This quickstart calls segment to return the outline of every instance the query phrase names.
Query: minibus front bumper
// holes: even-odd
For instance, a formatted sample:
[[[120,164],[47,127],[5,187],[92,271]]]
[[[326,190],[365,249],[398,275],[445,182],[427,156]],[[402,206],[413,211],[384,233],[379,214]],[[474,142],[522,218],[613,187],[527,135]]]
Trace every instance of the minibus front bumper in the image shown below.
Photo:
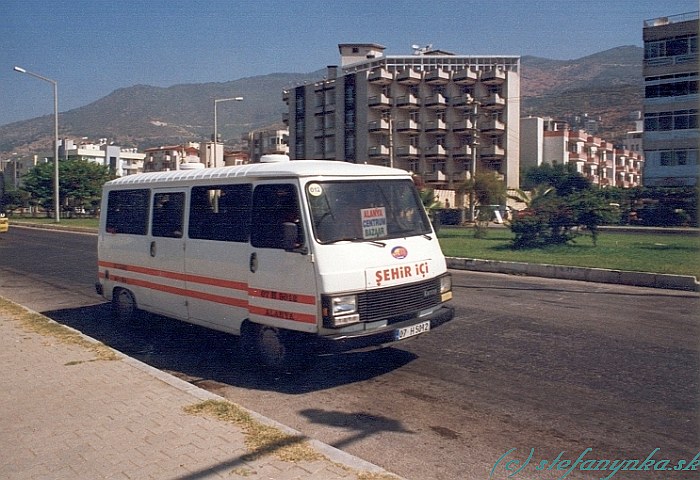
[[[442,305],[430,314],[421,317],[415,316],[405,320],[372,330],[368,330],[355,333],[335,334],[314,337],[318,353],[339,353],[348,351],[387,346],[405,341],[405,339],[399,338],[401,332],[405,332],[412,327],[419,327],[429,321],[431,330],[453,319],[454,315],[454,307],[447,305]],[[409,335],[406,339],[413,338],[423,333]]]

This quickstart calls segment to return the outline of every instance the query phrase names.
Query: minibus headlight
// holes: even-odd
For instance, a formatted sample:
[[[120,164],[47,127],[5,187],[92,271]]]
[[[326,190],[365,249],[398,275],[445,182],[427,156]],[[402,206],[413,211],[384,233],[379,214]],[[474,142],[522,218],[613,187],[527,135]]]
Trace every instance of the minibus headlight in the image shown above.
[[[339,295],[337,296],[326,296],[323,300],[323,313],[324,325],[329,328],[336,328],[360,322],[360,316],[357,310],[357,295]]]
[[[441,301],[445,302],[446,301],[452,299],[452,285],[451,276],[452,275],[448,274],[440,277],[440,287]]]
[[[332,297],[331,301],[332,311],[332,317],[347,315],[355,313],[357,309],[357,295],[344,295],[342,296]]]

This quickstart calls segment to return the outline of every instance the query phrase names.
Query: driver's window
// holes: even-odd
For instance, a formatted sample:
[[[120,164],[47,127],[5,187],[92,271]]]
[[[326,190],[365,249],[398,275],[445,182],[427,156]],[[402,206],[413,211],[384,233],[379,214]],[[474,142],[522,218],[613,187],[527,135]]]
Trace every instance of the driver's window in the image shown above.
[[[256,187],[253,194],[253,207],[251,227],[251,244],[255,247],[285,249],[284,237],[284,223],[296,223],[298,233],[297,246],[303,246],[303,234],[297,190],[293,184],[264,184]]]

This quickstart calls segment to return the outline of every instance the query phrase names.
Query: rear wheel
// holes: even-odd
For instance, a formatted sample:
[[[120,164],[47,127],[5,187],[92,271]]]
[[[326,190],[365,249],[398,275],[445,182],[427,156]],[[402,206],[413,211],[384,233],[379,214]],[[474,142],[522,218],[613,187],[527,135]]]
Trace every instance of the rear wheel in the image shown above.
[[[127,322],[132,322],[138,319],[140,311],[137,306],[136,300],[132,292],[126,289],[120,288],[114,290],[112,300],[112,311],[115,318],[120,321]]]

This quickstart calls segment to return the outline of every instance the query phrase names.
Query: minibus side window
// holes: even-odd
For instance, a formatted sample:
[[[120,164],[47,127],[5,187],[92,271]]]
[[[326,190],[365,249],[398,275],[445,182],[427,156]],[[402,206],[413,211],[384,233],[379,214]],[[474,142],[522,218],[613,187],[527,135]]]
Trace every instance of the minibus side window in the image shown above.
[[[251,242],[254,247],[284,249],[284,223],[295,223],[298,227],[297,247],[303,246],[304,238],[296,187],[292,184],[264,184],[256,187],[253,196],[253,204]]]
[[[147,235],[147,230],[150,193],[148,189],[134,189],[130,190],[113,190],[108,193],[108,199],[106,225],[106,229],[107,233],[120,234]]]
[[[252,186],[248,184],[193,187],[191,193],[188,236],[193,239],[201,239],[234,242],[247,242],[249,238],[250,226],[250,210]]]
[[[154,198],[152,228],[152,235],[158,237],[181,238],[183,234],[184,192],[170,192],[168,193],[155,193]]]

